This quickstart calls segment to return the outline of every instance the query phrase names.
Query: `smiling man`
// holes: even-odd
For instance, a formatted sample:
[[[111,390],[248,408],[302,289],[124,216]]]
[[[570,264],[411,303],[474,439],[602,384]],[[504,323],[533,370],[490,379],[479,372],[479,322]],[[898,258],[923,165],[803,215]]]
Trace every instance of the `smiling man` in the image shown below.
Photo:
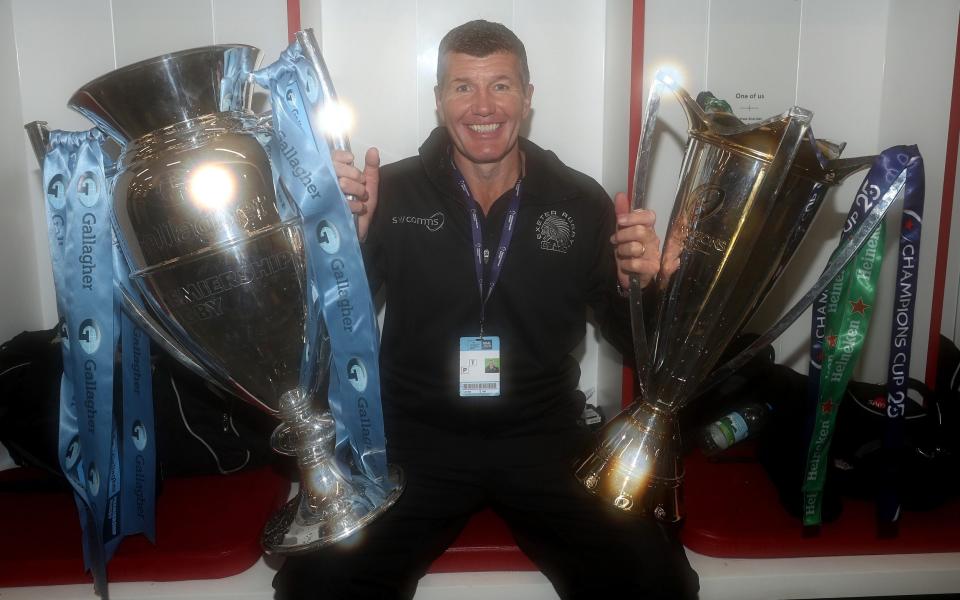
[[[408,482],[397,504],[354,539],[308,556],[289,559],[276,578],[277,598],[411,598],[418,580],[476,512],[490,507],[508,523],[520,547],[550,579],[561,597],[594,599],[625,594],[632,598],[682,599],[696,596],[697,580],[678,542],[658,525],[608,508],[586,493],[572,475],[572,462],[590,448],[591,435],[576,423],[586,400],[577,387],[580,370],[572,354],[585,335],[586,311],[591,307],[603,333],[623,351],[630,351],[626,303],[616,289],[633,272],[648,280],[660,267],[652,212],[628,213],[626,198],[618,194],[617,208],[596,181],[564,165],[556,156],[520,136],[521,125],[530,112],[533,92],[523,43],[504,25],[474,20],[450,31],[440,43],[435,95],[442,126],[433,131],[415,156],[380,169],[376,150],[368,151],[363,173],[351,165],[352,157],[340,152],[334,158],[344,192],[356,195],[368,275],[375,290],[386,286],[386,311],[381,346],[382,395],[390,461],[402,465]]]

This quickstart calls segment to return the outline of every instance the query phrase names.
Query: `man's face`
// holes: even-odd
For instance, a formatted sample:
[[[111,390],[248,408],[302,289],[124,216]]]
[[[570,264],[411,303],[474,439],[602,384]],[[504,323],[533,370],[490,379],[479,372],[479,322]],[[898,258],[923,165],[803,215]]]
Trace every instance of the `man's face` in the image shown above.
[[[438,113],[451,138],[456,153],[475,164],[487,164],[500,162],[516,148],[521,123],[529,114],[533,85],[522,85],[519,59],[513,53],[499,52],[482,58],[459,53],[450,53],[447,57],[447,69],[442,82],[435,90]]]

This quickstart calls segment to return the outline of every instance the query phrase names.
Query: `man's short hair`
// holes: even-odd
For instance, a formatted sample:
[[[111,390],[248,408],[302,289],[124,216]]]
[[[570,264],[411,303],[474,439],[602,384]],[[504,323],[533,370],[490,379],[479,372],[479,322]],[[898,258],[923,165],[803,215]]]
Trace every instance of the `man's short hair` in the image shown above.
[[[511,30],[502,24],[483,20],[475,20],[463,24],[449,31],[442,39],[439,46],[437,68],[437,85],[441,85],[446,72],[447,54],[452,53],[460,53],[480,58],[499,52],[513,53],[520,60],[521,83],[525,90],[530,78],[526,52],[523,43]]]

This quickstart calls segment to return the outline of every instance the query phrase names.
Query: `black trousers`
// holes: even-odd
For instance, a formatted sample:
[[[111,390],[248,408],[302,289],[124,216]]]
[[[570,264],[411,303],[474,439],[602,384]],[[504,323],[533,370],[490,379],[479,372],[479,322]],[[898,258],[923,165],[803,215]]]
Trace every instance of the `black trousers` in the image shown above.
[[[489,506],[508,523],[520,547],[551,581],[561,598],[596,599],[624,594],[633,599],[695,599],[699,583],[677,539],[661,525],[610,509],[597,499],[588,495],[572,475],[571,455],[579,455],[585,441],[577,433],[511,440],[469,437],[447,438],[430,452],[431,441],[421,439],[415,448],[391,448],[390,460],[403,466],[407,487],[396,504],[379,519],[348,540],[310,554],[288,558],[274,579],[277,600],[322,599],[411,598],[430,565],[456,538],[472,514]]]

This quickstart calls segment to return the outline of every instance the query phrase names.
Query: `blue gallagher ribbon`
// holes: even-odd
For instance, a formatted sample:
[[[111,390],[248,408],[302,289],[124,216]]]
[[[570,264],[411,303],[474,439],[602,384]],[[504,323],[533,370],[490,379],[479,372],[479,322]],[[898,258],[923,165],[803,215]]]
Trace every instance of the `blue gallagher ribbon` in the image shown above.
[[[154,410],[152,394],[151,345],[147,333],[133,322],[125,311],[115,310],[120,316],[122,376],[122,413],[120,421],[122,469],[120,479],[124,484],[122,491],[121,529],[125,535],[144,533],[150,541],[155,542],[156,529],[155,522],[156,476],[157,471]],[[115,293],[119,294],[122,287],[132,300],[143,306],[143,301],[138,290],[130,283],[128,266],[124,259],[119,242],[114,235],[112,247]],[[123,304],[119,298],[114,298],[114,306],[118,309]]]
[[[73,393],[73,367],[65,307],[71,305],[72,289],[65,283],[64,264],[67,229],[66,214],[67,192],[76,158],[75,147],[79,141],[64,132],[52,131],[50,135],[51,150],[45,157],[43,167],[43,180],[48,233],[59,322],[63,368],[60,385],[59,427],[58,456],[61,469],[74,491],[74,497],[81,523],[83,552],[86,568],[97,562],[91,552],[101,546],[86,497],[80,441],[78,431],[76,406]],[[105,584],[105,569],[94,573],[95,579]]]
[[[912,340],[913,320],[918,284],[920,246],[925,187],[923,160],[915,146],[896,148],[897,152],[891,156],[883,155],[884,181],[889,186],[904,168],[908,171],[904,191],[904,205],[900,228],[894,313],[892,320],[887,386],[887,420],[882,445],[886,473],[877,500],[877,518],[881,527],[892,525],[899,520],[901,506],[898,490],[901,476],[904,441],[904,406],[907,396]]]
[[[110,216],[100,131],[78,132],[51,132],[51,150],[45,161],[44,177],[49,205],[54,208],[61,202],[52,198],[63,184],[65,193],[62,210],[51,211],[53,223],[62,214],[64,222],[63,253],[53,261],[54,279],[59,293],[58,308],[63,309],[68,342],[64,349],[64,366],[70,386],[62,386],[61,405],[73,406],[73,410],[61,408],[60,448],[66,448],[62,461],[68,480],[79,484],[85,507],[80,513],[85,539],[85,563],[93,573],[97,590],[106,596],[106,564],[109,554],[107,547],[119,534],[117,498],[110,496],[113,452],[113,405],[114,321],[112,297],[112,269]]]
[[[48,225],[58,309],[63,321],[64,375],[61,382],[60,433],[59,447],[62,468],[74,490],[82,527],[85,565],[92,570],[97,590],[106,597],[106,564],[125,535],[142,532],[152,539],[155,534],[155,481],[156,465],[149,340],[119,311],[120,301],[114,301],[114,277],[128,286],[126,265],[119,256],[111,228],[110,183],[104,172],[112,166],[102,151],[103,136],[97,129],[86,132],[51,132],[51,150],[44,160],[44,185],[46,190]],[[123,333],[124,397],[121,428],[117,430],[114,413],[114,356]]]
[[[876,201],[884,195],[901,175],[905,176],[904,198],[896,297],[888,379],[888,423],[883,448],[901,448],[903,443],[902,426],[903,411],[902,403],[906,395],[912,333],[913,304],[916,296],[916,274],[923,201],[923,164],[917,146],[896,146],[885,150],[876,160],[864,180],[851,208],[841,238],[845,239],[873,208]],[[827,326],[827,307],[831,294],[835,295],[842,280],[842,275],[814,301],[812,312],[810,355],[808,377],[808,414],[812,416],[807,425],[808,438],[813,445],[813,416],[828,407],[822,407],[820,394],[822,361],[824,354],[825,331]],[[893,522],[899,515],[899,503],[894,490],[899,476],[891,467],[885,482],[886,487],[878,499],[878,517],[881,522]],[[805,473],[807,496],[806,501],[814,497],[817,502],[817,516],[813,518],[804,517],[809,524],[819,523],[819,499],[823,488],[810,483],[811,471]],[[827,469],[826,458],[832,436],[832,427],[818,451],[820,469]],[[838,397],[829,410],[836,412],[839,402]]]
[[[278,198],[288,190],[299,210],[305,241],[305,253],[310,280],[308,310],[306,363],[301,375],[301,387],[308,392],[315,373],[315,354],[322,326],[320,311],[329,331],[333,351],[328,396],[329,405],[337,425],[337,459],[342,472],[347,477],[362,476],[371,480],[372,486],[360,486],[368,495],[390,493],[392,486],[388,480],[381,404],[378,360],[379,342],[377,323],[352,216],[339,186],[327,146],[317,121],[317,115],[327,100],[322,94],[318,75],[297,41],[284,50],[276,62],[252,74],[256,82],[271,91],[274,135],[267,146],[275,168],[279,170],[282,185],[277,191]],[[359,473],[349,468],[351,454]]]

